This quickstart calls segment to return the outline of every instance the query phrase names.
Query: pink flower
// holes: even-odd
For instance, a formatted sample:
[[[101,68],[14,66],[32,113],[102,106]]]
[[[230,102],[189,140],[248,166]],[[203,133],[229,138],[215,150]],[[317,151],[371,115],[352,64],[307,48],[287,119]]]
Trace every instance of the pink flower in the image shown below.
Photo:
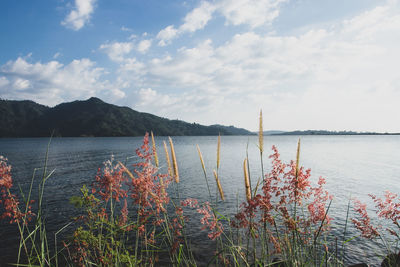
[[[124,205],[122,209],[121,210],[121,214],[119,220],[119,225],[120,227],[124,227],[126,224],[128,220],[128,214],[127,201],[128,200],[124,199]]]
[[[379,236],[379,233],[376,228],[372,226],[370,218],[366,210],[366,204],[361,203],[359,200],[355,199],[354,202],[354,209],[359,215],[360,219],[354,219],[353,217],[352,221],[356,228],[361,231],[362,236],[366,238],[371,238],[371,239],[377,236]]]
[[[385,199],[378,198],[374,195],[370,195],[371,197],[374,201],[377,209],[376,214],[377,212],[378,217],[387,219],[388,220],[392,221],[392,222],[396,227],[394,228],[398,231],[400,227],[399,223],[400,217],[400,199],[397,194],[392,193],[389,191],[385,191]],[[386,230],[392,235],[398,238],[399,237],[399,233],[398,233],[394,230],[387,228]]]
[[[208,235],[209,238],[213,240],[220,236],[222,234],[223,230],[224,229],[222,225],[218,220],[214,213],[213,213],[209,202],[205,202],[202,207],[198,208],[197,211],[198,213],[203,215],[203,216],[200,221],[203,225],[202,230],[207,229],[207,227],[210,231]]]
[[[18,223],[22,220],[25,222],[30,221],[32,216],[35,216],[31,211],[31,206],[28,204],[32,204],[33,202],[28,203],[27,212],[25,213],[21,212],[19,205],[20,204],[17,197],[13,194],[11,194],[10,189],[12,188],[13,184],[11,173],[11,165],[7,165],[7,159],[0,155],[0,193],[1,195],[0,204],[3,204],[4,208],[4,213],[0,215],[0,219],[3,219],[7,217],[10,218],[10,223]]]
[[[276,218],[284,224],[287,231],[291,231],[295,230],[300,233],[306,233],[310,226],[314,225],[313,229],[319,229],[319,225],[323,222],[323,231],[327,230],[331,219],[326,215],[327,209],[327,201],[332,198],[327,191],[322,188],[326,181],[322,178],[319,179],[318,186],[312,187],[310,179],[312,170],[301,167],[297,168],[296,162],[292,161],[288,164],[281,162],[277,148],[272,146],[273,153],[270,157],[272,161],[272,167],[270,172],[265,175],[262,188],[262,192],[254,197],[250,200],[243,203],[241,211],[237,214],[232,222],[232,227],[255,229],[266,222],[274,226],[276,223]],[[308,214],[300,218],[298,213],[293,212],[293,207],[299,208],[304,205],[308,210]]]
[[[186,200],[181,201],[181,204],[183,207],[198,208],[198,201],[195,199],[191,198],[187,198]]]
[[[96,192],[100,195],[103,200],[108,201],[111,197],[117,201],[121,198],[128,196],[126,190],[122,189],[123,183],[127,180],[123,175],[123,170],[119,163],[115,166],[112,165],[112,161],[105,161],[103,169],[99,169],[97,174],[95,178],[95,183],[93,184],[92,193]]]

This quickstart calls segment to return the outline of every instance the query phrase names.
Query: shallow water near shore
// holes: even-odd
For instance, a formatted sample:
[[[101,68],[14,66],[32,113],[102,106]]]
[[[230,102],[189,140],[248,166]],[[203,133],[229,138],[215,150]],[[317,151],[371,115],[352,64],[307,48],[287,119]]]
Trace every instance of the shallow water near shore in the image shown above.
[[[326,178],[326,188],[334,197],[329,213],[333,219],[332,230],[338,237],[342,239],[348,201],[350,197],[355,197],[373,207],[368,194],[382,195],[385,189],[395,193],[400,193],[400,136],[302,136],[300,164],[307,168],[311,168],[312,181],[316,182],[320,176]],[[83,184],[91,184],[99,167],[113,155],[114,159],[125,163],[129,166],[136,161],[135,151],[142,143],[143,137],[112,137],[108,138],[52,138],[50,146],[48,160],[48,170],[56,170],[46,184],[44,205],[48,233],[53,233],[65,225],[76,212],[75,208],[69,203],[69,198],[74,195],[79,195],[79,190]],[[226,201],[218,203],[218,210],[225,214],[234,214],[237,209],[237,197],[241,203],[245,199],[242,166],[243,160],[246,156],[246,148],[248,143],[250,171],[252,180],[255,185],[261,174],[257,136],[221,136],[221,164],[219,172],[221,183],[225,193]],[[191,197],[202,201],[210,201],[201,166],[196,149],[196,143],[201,147],[209,177],[212,193],[217,191],[211,175],[216,165],[216,155],[217,137],[173,137],[181,178],[179,189],[181,198]],[[27,191],[35,168],[37,167],[35,179],[39,181],[49,138],[31,138],[11,139],[0,139],[0,155],[7,157],[12,169],[15,190],[19,184],[23,191]],[[346,263],[366,262],[375,265],[382,260],[375,255],[380,253],[379,245],[356,238],[347,244],[346,255]],[[270,166],[268,155],[272,153],[271,146],[275,145],[285,162],[295,158],[298,136],[264,136],[264,165],[267,173]],[[6,262],[14,262],[18,243],[16,226],[0,221],[0,261],[4,266]],[[206,233],[201,231],[198,223],[189,223],[189,232],[196,257],[200,263],[205,263],[209,258],[209,241]],[[346,238],[359,235],[350,223]],[[165,137],[156,137],[156,142],[160,151]],[[191,220],[198,220],[199,216],[193,212]],[[165,162],[161,152],[161,162]]]

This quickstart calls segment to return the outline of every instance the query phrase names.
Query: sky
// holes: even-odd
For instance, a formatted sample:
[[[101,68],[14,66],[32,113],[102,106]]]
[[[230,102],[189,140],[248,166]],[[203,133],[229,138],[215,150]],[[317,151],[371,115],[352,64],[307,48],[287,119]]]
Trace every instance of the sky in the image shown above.
[[[265,130],[304,130],[309,129],[400,132],[400,48],[400,0],[182,0],[43,0],[39,1],[19,0],[1,0],[0,5],[0,99],[31,100],[53,107],[59,103],[98,97],[107,102],[164,117],[209,125],[214,124],[232,125],[252,130],[257,130],[260,108],[263,112]]]

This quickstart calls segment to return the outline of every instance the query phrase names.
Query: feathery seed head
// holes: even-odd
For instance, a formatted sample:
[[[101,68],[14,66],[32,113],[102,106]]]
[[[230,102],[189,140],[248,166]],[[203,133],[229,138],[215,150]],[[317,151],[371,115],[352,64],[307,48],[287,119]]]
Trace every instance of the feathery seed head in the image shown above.
[[[220,152],[221,138],[220,133],[218,137],[217,150],[217,169],[219,169],[220,163]]]
[[[156,148],[156,146],[153,133],[151,130],[151,135],[152,143],[153,153],[155,161],[156,166],[159,167],[159,162],[157,153]]]
[[[299,171],[299,167],[300,151],[300,147],[301,141],[300,143],[300,139],[299,137],[297,146],[296,161],[296,171],[295,175],[297,178]]]
[[[202,167],[204,172],[206,173],[205,165],[204,162],[202,154],[198,145],[197,143],[196,147],[197,145],[197,149],[201,163]]]
[[[222,187],[220,183],[220,181],[218,177],[218,175],[216,171],[217,170],[213,170],[214,176],[216,180],[217,185],[220,195],[220,196],[223,201],[225,200],[224,195],[224,193]]]
[[[179,183],[179,176],[178,167],[177,163],[176,156],[173,143],[171,138],[169,136],[169,140],[171,152],[172,162],[173,166],[174,176],[176,183]]]
[[[245,186],[246,195],[247,201],[250,201],[251,199],[251,193],[250,182],[248,172],[248,166],[247,159],[245,159],[243,165],[244,174]]]
[[[173,177],[172,168],[171,162],[167,146],[166,142],[164,140],[163,144],[164,144],[165,155],[168,167],[168,173],[170,177]]]

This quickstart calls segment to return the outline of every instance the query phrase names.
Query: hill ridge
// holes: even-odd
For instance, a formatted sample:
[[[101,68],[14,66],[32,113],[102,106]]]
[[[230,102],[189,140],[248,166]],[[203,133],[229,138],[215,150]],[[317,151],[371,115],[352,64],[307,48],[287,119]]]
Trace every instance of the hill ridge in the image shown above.
[[[45,106],[34,102],[30,100],[0,100],[0,137],[45,137],[50,136],[53,131],[55,136],[71,137],[86,136],[141,136],[150,131],[162,136],[187,135],[193,136],[198,135],[254,135],[248,130],[231,126],[215,125],[207,126],[196,123],[190,123],[179,120],[172,120],[147,113],[134,110],[128,107],[123,107],[107,103],[96,97],[92,97],[86,100],[78,100],[61,103],[53,107]]]

